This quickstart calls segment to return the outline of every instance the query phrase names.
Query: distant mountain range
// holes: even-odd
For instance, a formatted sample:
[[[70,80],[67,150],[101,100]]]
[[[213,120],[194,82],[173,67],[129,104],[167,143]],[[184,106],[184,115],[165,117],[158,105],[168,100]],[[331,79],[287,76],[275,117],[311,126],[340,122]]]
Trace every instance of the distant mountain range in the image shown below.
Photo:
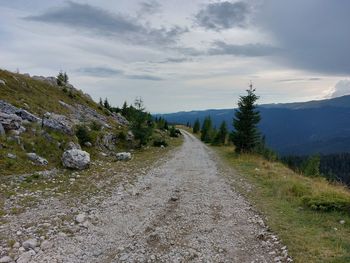
[[[267,144],[281,155],[305,155],[319,153],[325,154],[345,152],[350,152],[350,95],[337,98],[306,102],[279,104],[267,104],[259,106],[262,118],[259,128],[266,137]],[[217,128],[224,119],[232,130],[232,120],[234,113],[234,109],[212,109],[210,110],[184,112],[180,112],[160,115],[166,118],[169,122],[185,124],[189,121],[192,125],[197,118],[202,122],[207,115],[212,117],[214,124]]]

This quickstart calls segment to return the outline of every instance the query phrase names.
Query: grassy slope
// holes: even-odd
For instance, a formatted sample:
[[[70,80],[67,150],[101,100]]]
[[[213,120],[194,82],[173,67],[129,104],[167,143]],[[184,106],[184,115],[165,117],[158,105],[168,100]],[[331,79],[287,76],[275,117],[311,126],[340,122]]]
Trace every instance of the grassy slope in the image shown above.
[[[31,172],[56,167],[60,167],[61,163],[62,147],[57,146],[58,142],[62,143],[64,148],[65,143],[72,141],[77,142],[77,138],[73,136],[69,136],[61,133],[46,129],[47,134],[55,140],[51,141],[40,134],[42,130],[39,124],[31,124],[26,125],[27,131],[21,135],[21,146],[14,141],[9,141],[4,137],[0,138],[0,142],[2,149],[0,146],[0,175],[7,175]],[[69,91],[56,86],[52,86],[42,81],[36,80],[21,74],[17,74],[4,70],[0,70],[0,79],[5,81],[7,85],[0,85],[0,99],[8,102],[18,107],[25,108],[26,103],[29,107],[29,111],[40,117],[47,111],[65,115],[71,113],[68,109],[60,104],[59,101],[63,101],[68,104],[73,105],[77,103],[87,106],[108,117],[100,107],[91,99],[80,91],[76,90]],[[42,167],[34,165],[28,159],[25,154],[34,151],[49,161],[48,167]],[[6,157],[8,153],[17,154],[17,160],[13,160]],[[96,153],[94,148],[83,148],[87,151],[95,157]],[[111,121],[110,124],[115,127],[112,132],[117,132],[124,130],[117,127]]]
[[[60,104],[59,105],[59,100],[72,105],[75,103],[79,103],[83,105],[88,106],[102,113],[102,111],[98,109],[98,105],[80,91],[76,91],[72,94],[65,92],[60,88],[52,86],[42,81],[34,80],[21,74],[17,74],[3,70],[0,70],[0,79],[5,81],[7,85],[0,85],[0,99],[7,101],[15,106],[23,108],[25,102],[30,108],[30,112],[34,113],[40,116],[48,111],[62,114],[69,113],[67,109]]]
[[[233,153],[233,147],[213,147],[225,161],[236,169],[242,179],[248,181],[253,188],[249,190],[243,187],[238,187],[267,219],[268,224],[279,236],[288,247],[291,255],[296,262],[350,262],[350,212],[348,208],[343,208],[338,211],[318,211],[313,204],[324,204],[324,209],[328,206],[333,207],[334,204],[350,204],[350,191],[341,185],[333,185],[321,178],[310,178],[299,175],[277,162],[269,162],[258,156],[252,155],[243,155],[239,156]],[[339,220],[345,220],[345,224],[340,224]],[[232,183],[237,187],[237,182]]]

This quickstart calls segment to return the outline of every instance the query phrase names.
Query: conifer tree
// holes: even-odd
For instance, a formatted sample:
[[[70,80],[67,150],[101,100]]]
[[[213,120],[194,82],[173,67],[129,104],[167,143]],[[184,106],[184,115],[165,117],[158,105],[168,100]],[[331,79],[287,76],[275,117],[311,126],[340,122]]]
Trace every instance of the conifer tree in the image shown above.
[[[204,120],[201,131],[201,140],[207,143],[211,142],[212,138],[213,130],[212,125],[212,121],[210,116],[207,116]]]
[[[195,133],[195,134],[199,132],[200,130],[200,123],[199,119],[196,119],[196,120],[193,127],[193,133]]]
[[[235,146],[235,151],[239,153],[244,152],[250,152],[254,151],[256,147],[260,142],[261,138],[257,125],[261,119],[259,111],[255,108],[257,108],[256,102],[259,98],[255,93],[255,88],[254,90],[251,83],[246,96],[240,96],[238,104],[238,108],[235,112],[235,116],[233,122],[234,130],[231,137],[233,142]]]
[[[105,98],[104,103],[104,107],[109,110],[111,109],[111,107],[109,103],[107,98]]]
[[[225,121],[224,120],[221,124],[219,129],[216,135],[214,140],[214,144],[218,145],[223,144],[221,145],[225,144],[227,135],[228,133],[227,125]]]
[[[64,86],[68,84],[68,76],[65,71],[64,73],[61,71],[60,71],[56,78],[57,80],[57,85],[62,86]]]

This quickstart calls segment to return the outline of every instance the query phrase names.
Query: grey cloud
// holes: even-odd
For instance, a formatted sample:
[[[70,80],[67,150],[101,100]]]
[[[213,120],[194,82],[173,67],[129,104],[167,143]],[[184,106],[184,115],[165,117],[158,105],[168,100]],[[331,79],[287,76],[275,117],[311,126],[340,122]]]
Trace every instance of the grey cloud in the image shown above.
[[[133,18],[120,14],[111,13],[103,9],[86,4],[82,4],[68,1],[65,6],[52,10],[40,15],[25,17],[26,20],[62,25],[71,28],[80,29],[97,34],[105,36],[112,36],[129,43],[140,44],[164,45],[175,43],[179,36],[188,31],[187,29],[178,26],[174,26],[169,29],[163,27],[158,29],[143,25]]]
[[[255,57],[272,55],[278,52],[278,49],[272,46],[258,43],[254,44],[236,45],[232,44],[228,44],[222,41],[216,41],[208,51],[209,56],[210,55],[233,55],[240,56]]]
[[[143,80],[160,81],[164,79],[156,76],[150,75],[142,74],[140,75],[125,75],[125,77],[129,79],[139,80]]]
[[[160,12],[161,10],[161,5],[158,1],[152,0],[148,0],[150,1],[145,1],[140,3],[140,9],[138,13],[140,18],[146,15],[152,15]]]
[[[232,3],[233,2],[223,1],[225,2],[209,3],[205,8],[200,10],[195,16],[195,23],[199,26],[203,27],[210,30],[220,31],[225,29],[229,29],[235,27],[246,27],[248,20],[248,14],[250,13],[250,9],[247,3],[241,1]]]
[[[123,74],[123,71],[121,70],[111,68],[103,67],[89,67],[85,68],[81,68],[77,70],[77,72],[82,74],[96,77],[109,77]]]
[[[333,91],[330,96],[332,98],[338,97],[350,94],[350,80],[342,80],[338,82],[337,83],[335,86]]]
[[[291,78],[289,79],[283,79],[275,81],[277,82],[290,82],[305,81],[317,81],[322,79],[320,78]]]
[[[268,32],[276,39],[279,45],[286,51],[281,54],[280,63],[300,69],[329,74],[349,74],[350,70],[350,54],[349,50],[350,42],[350,33],[349,29],[350,19],[349,13],[350,7],[350,1],[334,0],[335,1],[323,0],[296,0],[290,1],[271,0],[264,1],[256,18],[256,25]]]
[[[167,58],[163,60],[159,61],[152,61],[151,63],[165,64],[170,63],[180,63],[188,61],[192,61],[192,59],[191,58],[187,58],[182,57],[178,58]]]
[[[84,68],[80,68],[75,71],[83,75],[95,77],[105,78],[118,76],[122,78],[129,79],[142,80],[159,81],[164,79],[156,76],[143,74],[138,75],[130,74],[125,73],[123,70],[115,69],[107,67],[86,67]]]

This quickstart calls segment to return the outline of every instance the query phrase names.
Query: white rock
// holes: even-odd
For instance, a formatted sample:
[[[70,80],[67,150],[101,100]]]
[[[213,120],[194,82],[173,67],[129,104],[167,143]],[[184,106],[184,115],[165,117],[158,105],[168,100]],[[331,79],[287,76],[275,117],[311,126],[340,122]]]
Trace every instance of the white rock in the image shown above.
[[[90,154],[84,151],[76,149],[71,149],[73,150],[68,150],[63,153],[62,160],[64,167],[74,169],[82,170],[88,168],[90,164]]]
[[[341,224],[345,224],[345,220],[340,220],[339,223]]]
[[[16,159],[17,157],[15,154],[9,153],[8,152],[7,157],[11,159]]]
[[[44,251],[52,247],[52,243],[50,241],[46,240],[44,240],[41,245],[41,249]]]
[[[117,160],[122,161],[126,161],[131,160],[132,157],[130,152],[119,152],[121,153],[117,153],[116,156]]]
[[[43,166],[44,166],[48,165],[48,161],[45,159],[39,156],[35,153],[27,153],[27,157],[36,164]]]
[[[0,79],[0,85],[5,85],[6,83],[4,80]]]
[[[34,250],[36,246],[37,248],[38,244],[38,243],[36,239],[29,239],[25,241],[22,244],[23,247],[27,250],[32,249]]]
[[[27,263],[31,260],[32,256],[32,252],[28,251],[24,253],[20,255],[21,256],[17,259],[16,263]]]
[[[0,258],[0,263],[7,263],[12,262],[12,258],[8,256],[3,256],[5,257]]]
[[[20,243],[19,242],[15,242],[15,245],[14,243],[13,248],[19,248],[20,247]]]
[[[86,219],[86,215],[83,213],[78,214],[75,218],[75,221],[78,223],[83,223]]]
[[[6,134],[5,130],[2,124],[0,122],[0,136],[5,136]]]
[[[81,150],[81,146],[78,144],[71,141],[71,142],[68,143],[66,149],[65,147],[65,151],[72,150],[72,149],[76,149]]]

